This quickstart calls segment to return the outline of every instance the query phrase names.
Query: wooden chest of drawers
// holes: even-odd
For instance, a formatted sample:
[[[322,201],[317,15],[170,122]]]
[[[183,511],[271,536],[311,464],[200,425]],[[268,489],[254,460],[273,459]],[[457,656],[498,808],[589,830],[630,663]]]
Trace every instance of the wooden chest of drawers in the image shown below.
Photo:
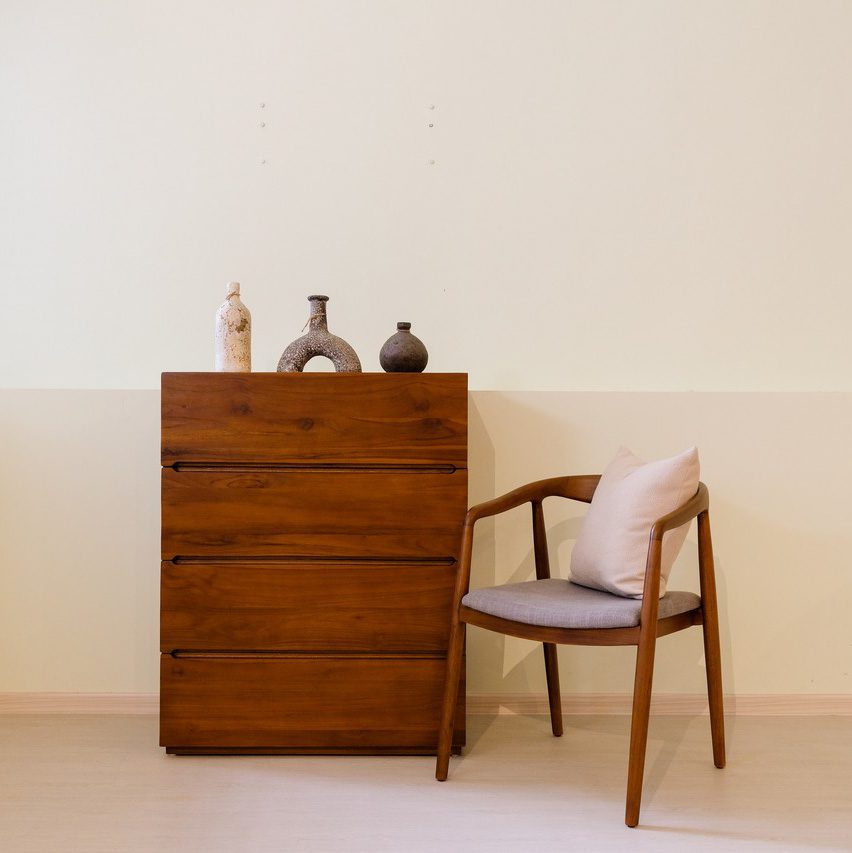
[[[451,602],[461,529],[467,502],[467,380],[465,374],[274,374],[174,373],[162,376],[161,744],[173,753],[435,753]],[[455,737],[456,750],[464,741],[464,694],[461,690]]]

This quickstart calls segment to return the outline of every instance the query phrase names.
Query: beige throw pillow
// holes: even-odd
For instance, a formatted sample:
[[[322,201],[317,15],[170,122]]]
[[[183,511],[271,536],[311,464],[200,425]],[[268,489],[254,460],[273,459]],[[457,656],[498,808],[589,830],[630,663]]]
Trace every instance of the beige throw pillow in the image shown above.
[[[631,598],[642,598],[651,526],[656,520],[679,507],[695,494],[699,481],[698,450],[694,447],[672,458],[646,463],[622,446],[603,473],[571,556],[571,580],[577,584]],[[690,527],[688,523],[664,534],[662,547],[660,597],[665,594],[669,574]]]

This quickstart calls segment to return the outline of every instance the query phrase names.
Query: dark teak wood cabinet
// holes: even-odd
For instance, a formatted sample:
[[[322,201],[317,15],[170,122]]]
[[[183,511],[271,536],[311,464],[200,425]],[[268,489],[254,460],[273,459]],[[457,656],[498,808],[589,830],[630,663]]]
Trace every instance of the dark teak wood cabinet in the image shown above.
[[[171,753],[436,753],[451,603],[461,530],[467,503],[467,378],[465,374],[165,373],[162,382],[161,744]],[[456,751],[464,743],[464,693],[461,689],[454,741]]]

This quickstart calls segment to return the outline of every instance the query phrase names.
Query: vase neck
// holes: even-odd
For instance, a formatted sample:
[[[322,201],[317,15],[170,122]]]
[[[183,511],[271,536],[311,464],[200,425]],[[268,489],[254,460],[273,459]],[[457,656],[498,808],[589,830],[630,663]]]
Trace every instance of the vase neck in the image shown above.
[[[328,300],[328,296],[309,296],[309,302],[310,306],[309,327],[311,331],[327,331],[327,317],[326,304]]]

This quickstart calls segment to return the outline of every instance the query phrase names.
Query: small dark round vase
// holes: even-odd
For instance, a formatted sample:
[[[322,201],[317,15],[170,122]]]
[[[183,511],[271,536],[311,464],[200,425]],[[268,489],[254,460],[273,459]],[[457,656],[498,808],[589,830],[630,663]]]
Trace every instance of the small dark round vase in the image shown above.
[[[381,366],[385,372],[422,372],[426,367],[428,360],[428,352],[422,341],[410,332],[411,322],[397,322],[398,331],[385,342],[380,351],[379,358]]]

